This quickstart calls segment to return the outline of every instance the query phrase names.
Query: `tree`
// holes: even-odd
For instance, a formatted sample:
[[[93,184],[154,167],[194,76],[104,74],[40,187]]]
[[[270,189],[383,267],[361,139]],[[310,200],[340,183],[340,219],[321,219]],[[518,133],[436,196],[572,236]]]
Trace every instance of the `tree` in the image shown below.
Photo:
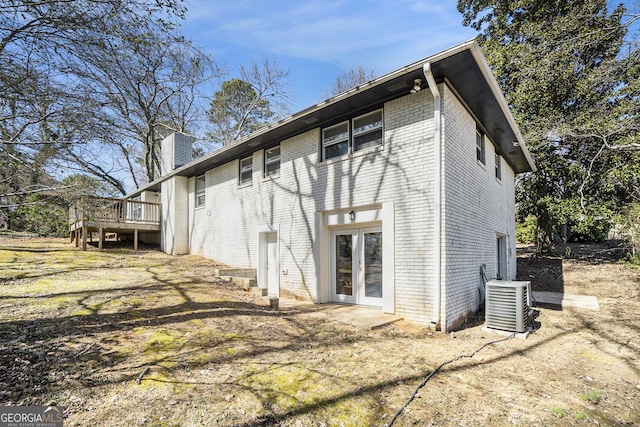
[[[70,146],[66,152],[84,171],[109,180],[110,174],[102,170],[98,159],[91,155],[97,148],[109,146],[137,187],[143,181],[152,182],[160,169],[160,141],[171,132],[188,132],[195,129],[194,120],[198,114],[196,101],[198,88],[217,74],[217,70],[210,58],[180,36],[164,32],[152,27],[146,28],[128,29],[117,38],[99,39],[82,49],[81,60],[73,64],[73,68],[92,82],[90,95],[99,106],[93,111],[97,119],[87,132],[90,144]]]
[[[215,93],[215,97],[211,102],[208,113],[210,121],[214,124],[214,130],[209,134],[212,139],[226,145],[256,130],[267,123],[274,114],[270,109],[268,100],[259,97],[249,82],[238,79],[232,79],[224,82],[221,89]]]
[[[97,145],[93,142],[122,141],[116,130],[113,113],[120,100],[108,98],[99,88],[94,79],[96,69],[89,61],[100,52],[117,44],[125,48],[119,54],[138,56],[139,52],[163,46],[164,35],[173,29],[172,20],[183,16],[185,9],[175,0],[49,0],[31,1],[7,0],[0,4],[0,87],[0,197],[3,206],[17,206],[28,195],[38,188],[48,188],[38,183],[53,168],[62,165],[91,173],[108,182],[124,194],[125,186],[113,166],[99,161],[97,153],[104,150],[104,145]],[[103,70],[117,57],[104,55]],[[176,102],[169,109],[175,110]]]
[[[325,97],[328,98],[338,95],[364,83],[372,80],[377,76],[373,69],[366,71],[362,65],[359,65],[357,69],[351,68],[345,71],[337,77],[333,86],[325,92]]]
[[[97,92],[89,64],[89,53],[93,54],[119,40],[128,47],[127,55],[152,46],[159,46],[159,36],[173,30],[172,20],[183,16],[185,9],[173,0],[41,0],[36,2],[21,0],[6,0],[0,6],[0,63],[4,64],[0,71],[0,163],[10,166],[11,178],[2,178],[3,194],[20,194],[21,187],[31,184],[24,176],[36,176],[62,162],[67,167],[75,167],[105,179],[124,193],[124,185],[109,165],[93,163],[94,157],[76,155],[82,148],[101,138],[103,142],[114,140],[112,131],[107,137],[110,121],[104,95]],[[104,63],[103,69],[111,65],[112,57]],[[85,151],[92,154],[99,151],[92,148]]]
[[[270,60],[264,57],[260,64],[254,61],[248,68],[240,67],[240,78],[235,78],[223,82],[221,89],[215,93],[208,111],[209,120],[213,125],[213,129],[207,134],[215,143],[228,144],[250,134],[270,122],[277,120],[286,113],[289,103],[285,81],[290,72],[281,68],[277,60]]]
[[[605,0],[554,1],[524,0],[515,7],[513,2],[502,0],[460,1],[457,7],[464,15],[464,23],[482,32],[479,39],[537,163],[538,171],[518,178],[517,197],[520,218],[535,215],[538,222],[538,249],[541,253],[551,249],[553,233],[568,225],[577,229],[591,223],[595,231],[628,201],[634,180],[632,173],[619,174],[619,171],[637,167],[638,157],[629,138],[636,138],[638,121],[637,96],[633,82],[637,75],[637,49],[631,48],[626,55],[621,51],[629,22],[624,7],[620,6],[609,13]]]

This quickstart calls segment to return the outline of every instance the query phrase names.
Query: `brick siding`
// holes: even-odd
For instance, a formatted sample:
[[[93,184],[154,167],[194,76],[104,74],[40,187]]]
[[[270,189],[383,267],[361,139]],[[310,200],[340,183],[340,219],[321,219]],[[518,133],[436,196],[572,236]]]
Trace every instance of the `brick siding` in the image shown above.
[[[238,186],[238,159],[206,172],[205,206],[195,209],[195,178],[172,178],[162,185],[163,218],[167,224],[163,229],[163,250],[172,253],[186,251],[238,267],[258,267],[258,232],[261,227],[277,228],[279,241],[279,281],[282,294],[312,300],[319,286],[318,254],[313,251],[322,212],[393,202],[395,222],[395,313],[405,318],[427,324],[433,313],[433,262],[434,174],[433,101],[430,91],[425,90],[384,103],[384,146],[362,150],[348,157],[321,162],[321,129],[317,128],[283,141],[273,141],[281,146],[281,168],[279,177],[263,178],[263,151],[253,152],[253,177],[251,185]],[[494,179],[492,144],[487,142],[487,167],[476,164],[475,143],[475,122],[449,90],[440,84],[443,95],[443,129],[445,140],[443,159],[443,266],[442,319],[447,329],[478,307],[479,264],[486,263],[490,277],[495,275],[495,232],[508,235],[509,278],[515,274],[513,171],[503,163],[501,183]]]

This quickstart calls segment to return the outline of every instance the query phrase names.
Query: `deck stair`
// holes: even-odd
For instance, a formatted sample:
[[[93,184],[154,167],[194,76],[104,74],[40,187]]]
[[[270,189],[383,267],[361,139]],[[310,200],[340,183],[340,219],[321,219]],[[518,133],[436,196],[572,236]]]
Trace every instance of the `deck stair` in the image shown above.
[[[218,268],[216,271],[217,276],[224,280],[228,280],[241,287],[245,290],[260,296],[267,296],[267,289],[258,287],[256,279],[256,269],[250,268]]]

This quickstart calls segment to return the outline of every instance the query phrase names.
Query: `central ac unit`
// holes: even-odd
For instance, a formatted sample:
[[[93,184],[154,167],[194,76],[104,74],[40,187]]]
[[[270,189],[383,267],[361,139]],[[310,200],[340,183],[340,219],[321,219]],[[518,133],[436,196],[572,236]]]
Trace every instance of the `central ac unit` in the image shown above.
[[[530,322],[531,293],[529,281],[513,281],[491,280],[486,283],[485,310],[485,324],[487,328],[519,333],[525,332]]]

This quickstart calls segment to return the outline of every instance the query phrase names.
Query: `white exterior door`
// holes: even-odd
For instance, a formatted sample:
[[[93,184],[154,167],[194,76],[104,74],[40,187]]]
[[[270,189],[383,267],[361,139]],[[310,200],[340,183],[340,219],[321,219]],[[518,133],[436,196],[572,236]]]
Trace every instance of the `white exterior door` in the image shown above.
[[[331,234],[332,301],[375,306],[382,306],[383,287],[382,282],[382,232],[380,227],[368,227],[342,230],[335,230]]]
[[[267,264],[266,268],[267,272],[267,287],[269,295],[279,295],[279,285],[278,280],[279,266],[277,252],[277,232],[267,233]]]

